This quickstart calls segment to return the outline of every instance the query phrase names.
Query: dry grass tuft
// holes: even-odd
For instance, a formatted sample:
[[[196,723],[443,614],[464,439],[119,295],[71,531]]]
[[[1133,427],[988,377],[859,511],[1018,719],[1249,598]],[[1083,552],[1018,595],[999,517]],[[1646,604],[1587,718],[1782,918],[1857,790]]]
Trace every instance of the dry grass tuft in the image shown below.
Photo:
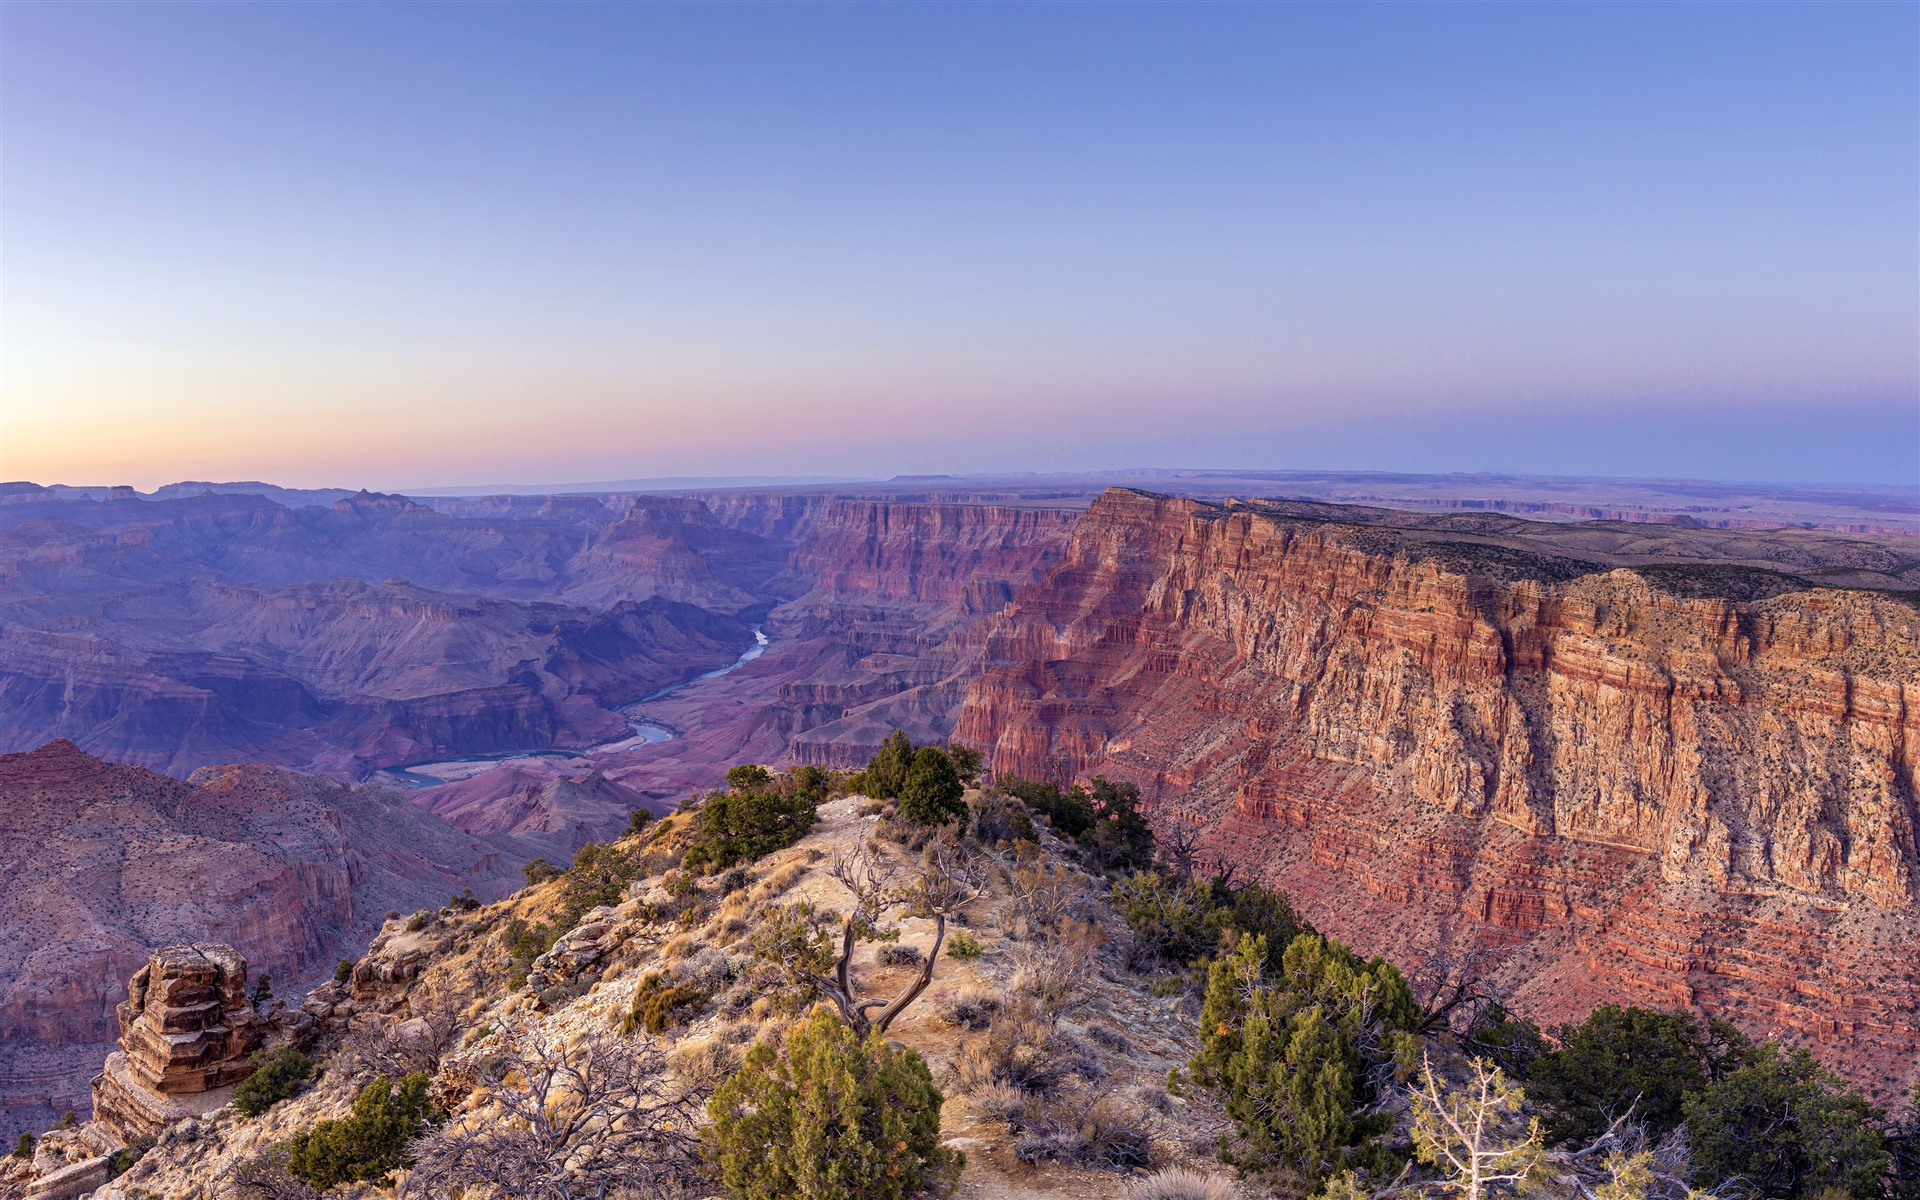
[[[1239,1192],[1233,1184],[1223,1177],[1185,1168],[1166,1168],[1129,1183],[1122,1195],[1124,1200],[1239,1200]]]
[[[1151,1160],[1151,1137],[1144,1122],[1107,1097],[1075,1102],[1031,1106],[1022,1124],[1027,1128],[1016,1144],[1015,1156],[1029,1164],[1051,1160],[1111,1169],[1128,1169],[1146,1166]]]
[[[762,904],[787,891],[806,874],[806,862],[796,860],[786,862],[772,869],[749,891],[749,897],[757,904]]]
[[[1020,1123],[1026,1113],[1032,1098],[1025,1092],[1013,1086],[997,1083],[988,1083],[976,1089],[971,1096],[971,1101],[977,1113],[984,1118],[1007,1122],[1010,1126]]]
[[[699,1089],[711,1089],[731,1075],[739,1066],[739,1055],[732,1047],[716,1038],[708,1041],[686,1041],[675,1046],[668,1056],[668,1067],[679,1078]]]

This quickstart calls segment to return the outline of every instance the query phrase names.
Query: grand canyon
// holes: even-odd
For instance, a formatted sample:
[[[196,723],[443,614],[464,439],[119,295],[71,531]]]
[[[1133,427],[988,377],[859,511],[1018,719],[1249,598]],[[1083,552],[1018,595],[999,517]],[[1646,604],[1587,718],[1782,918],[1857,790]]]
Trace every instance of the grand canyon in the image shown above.
[[[646,494],[438,497],[189,485],[153,493],[6,485],[0,513],[0,819],[4,824],[0,1094],[17,1124],[84,1107],[130,974],[155,946],[226,942],[295,996],[358,954],[385,917],[469,888],[486,900],[517,887],[520,864],[619,833],[637,808],[664,814],[737,762],[860,766],[892,731],[980,748],[992,773],[1069,784],[1097,775],[1137,782],[1158,829],[1187,831],[1218,868],[1280,885],[1317,925],[1367,952],[1414,963],[1478,956],[1515,1010],[1542,1022],[1576,1019],[1600,1001],[1692,1007],[1803,1045],[1883,1097],[1911,1081],[1920,1041],[1915,770],[1920,756],[1920,539],[1838,497],[1772,497],[1802,519],[1759,529],[1724,504],[1617,506],[1602,518],[1521,505],[1482,481],[1347,479],[1372,505],[1299,498],[1309,481],[1190,476],[1113,486],[1082,478],[907,480],[885,485]]]

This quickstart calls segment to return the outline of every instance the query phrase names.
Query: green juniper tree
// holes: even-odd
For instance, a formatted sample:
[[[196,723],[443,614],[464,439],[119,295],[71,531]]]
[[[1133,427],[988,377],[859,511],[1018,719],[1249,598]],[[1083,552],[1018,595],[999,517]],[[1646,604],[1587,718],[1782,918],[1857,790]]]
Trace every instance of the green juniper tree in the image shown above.
[[[899,811],[904,817],[923,825],[934,826],[947,824],[964,818],[968,812],[964,797],[964,785],[952,761],[944,751],[934,747],[924,747],[916,751],[899,793]]]
[[[940,1144],[939,1120],[943,1099],[924,1060],[914,1051],[894,1046],[877,1034],[863,1042],[832,1011],[820,1006],[788,1035],[780,1051],[765,1042],[752,1048],[743,1067],[716,1090],[707,1107],[712,1123],[705,1135],[706,1149],[730,1200],[899,1200],[916,1194],[957,1169],[960,1159]]]
[[[1349,1167],[1377,1167],[1391,1157],[1377,1142],[1393,1123],[1380,1104],[1390,1081],[1414,1069],[1420,1012],[1407,983],[1385,960],[1363,961],[1338,941],[1303,933],[1290,943],[1274,976],[1266,975],[1266,939],[1243,934],[1234,950],[1211,964],[1201,1019],[1201,1046],[1190,1067],[1195,1082],[1219,1091],[1239,1141],[1222,1155],[1245,1170],[1281,1166],[1316,1179]]]
[[[1893,1165],[1884,1142],[1885,1115],[1845,1081],[1820,1067],[1805,1049],[1788,1050],[1767,1041],[1749,1051],[1742,1065],[1688,1098],[1683,1108],[1692,1141],[1695,1183],[1710,1187],[1725,1179],[1740,1178],[1754,1194],[1793,1200],[1813,1200],[1836,1195],[1866,1200],[1879,1196]]]

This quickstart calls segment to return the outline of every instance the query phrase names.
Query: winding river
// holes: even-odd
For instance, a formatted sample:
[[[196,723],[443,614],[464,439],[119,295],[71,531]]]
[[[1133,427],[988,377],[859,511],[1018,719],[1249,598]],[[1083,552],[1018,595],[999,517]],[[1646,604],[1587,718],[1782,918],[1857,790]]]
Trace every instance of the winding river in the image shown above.
[[[427,787],[469,778],[480,773],[490,765],[519,760],[570,759],[586,758],[595,754],[624,751],[669,741],[675,736],[674,731],[636,719],[633,714],[639,707],[668,697],[694,684],[726,675],[763,655],[771,642],[759,624],[751,627],[755,642],[728,665],[655,691],[619,710],[628,718],[632,733],[628,737],[582,749],[525,750],[424,761],[378,771],[372,779],[409,788]]]

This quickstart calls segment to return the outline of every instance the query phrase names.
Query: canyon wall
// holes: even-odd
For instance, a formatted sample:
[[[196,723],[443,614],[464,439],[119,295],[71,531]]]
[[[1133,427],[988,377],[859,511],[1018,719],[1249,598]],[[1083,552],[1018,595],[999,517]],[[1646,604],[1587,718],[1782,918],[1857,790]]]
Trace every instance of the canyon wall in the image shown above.
[[[947,739],[979,659],[984,621],[1059,558],[1079,512],[1074,508],[980,500],[883,498],[762,490],[670,499],[682,514],[705,513],[722,532],[685,540],[723,549],[731,536],[759,555],[766,544],[782,548],[776,571],[756,556],[758,608],[747,608],[769,640],[764,652],[721,676],[700,678],[629,705],[625,713],[672,736],[566,758],[521,759],[413,793],[417,801],[470,832],[507,834],[541,854],[565,856],[585,837],[604,838],[620,831],[635,806],[662,812],[690,793],[709,788],[737,762],[864,764],[892,728],[904,728],[921,743]],[[709,567],[717,579],[739,570],[717,548]]]
[[[1920,1039],[1920,988],[1906,948],[1917,931],[1914,769],[1920,750],[1920,616],[1909,595],[1806,586],[1806,579],[1753,565],[1768,554],[1763,541],[1720,540],[1689,564],[1634,563],[1625,551],[1567,553],[1552,531],[1497,519],[1401,516],[1369,526],[1307,506],[1199,503],[1116,489],[1095,502],[1057,566],[988,624],[985,674],[970,687],[957,735],[987,748],[996,773],[1067,779],[1102,773],[1136,779],[1167,821],[1191,822],[1222,861],[1283,883],[1329,930],[1398,959],[1497,948],[1501,981],[1523,1009],[1547,1020],[1578,1015],[1598,998],[1701,1004],[1755,1030],[1811,1038],[1831,1061],[1907,1075]]]
[[[519,853],[509,844],[463,834],[384,788],[358,788],[260,766],[205,768],[184,782],[142,768],[101,762],[69,742],[57,741],[31,753],[0,755],[0,975],[0,1104],[12,1128],[42,1128],[67,1107],[84,1110],[88,1082],[118,1031],[115,1010],[126,980],[157,946],[193,940],[229,942],[284,989],[330,975],[339,957],[353,957],[387,912],[439,904],[462,886],[495,896],[518,882]]]
[[[904,728],[918,741],[940,741],[949,735],[980,653],[979,625],[1058,559],[1080,514],[1072,509],[1002,505],[817,497],[801,511],[783,506],[776,521],[793,543],[782,581],[796,595],[772,611],[768,627],[787,637],[816,644],[820,655],[805,676],[781,683],[774,699],[791,757],[838,767],[863,764],[893,728]],[[721,519],[756,521],[758,510],[722,506]]]

